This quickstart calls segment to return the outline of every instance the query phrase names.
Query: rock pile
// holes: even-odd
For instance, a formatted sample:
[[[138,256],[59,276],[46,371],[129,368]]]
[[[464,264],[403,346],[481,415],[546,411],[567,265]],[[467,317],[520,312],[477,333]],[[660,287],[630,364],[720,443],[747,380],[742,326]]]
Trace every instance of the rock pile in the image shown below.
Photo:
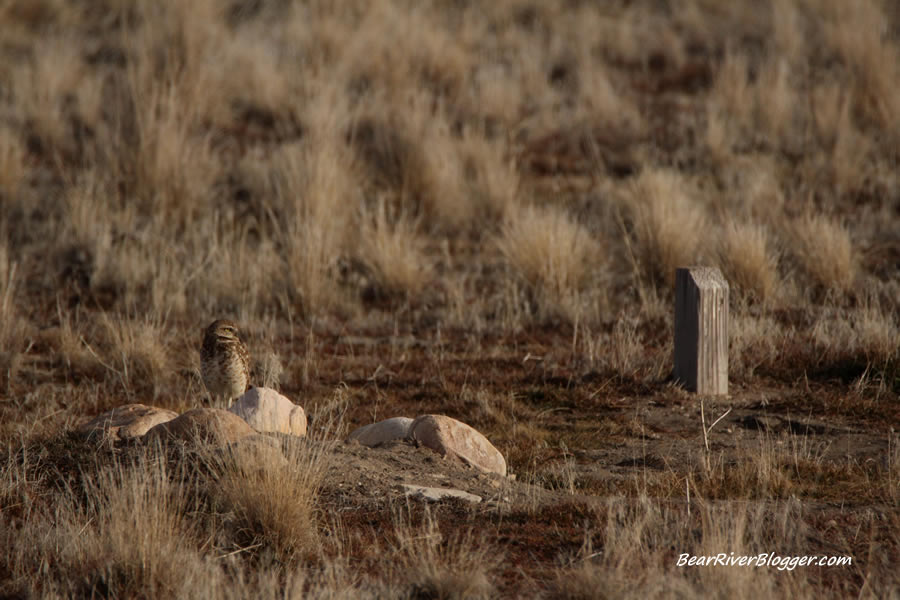
[[[100,438],[108,441],[139,440],[144,443],[178,440],[189,444],[214,443],[224,454],[247,455],[250,463],[277,464],[285,459],[277,437],[286,435],[288,440],[306,436],[308,423],[304,409],[272,389],[256,387],[246,392],[227,410],[212,408],[196,408],[179,415],[172,411],[140,404],[129,404],[110,410],[77,428],[78,433],[87,438]],[[369,447],[382,447],[391,453],[392,444],[413,445],[427,448],[445,458],[466,464],[485,474],[507,476],[507,465],[503,455],[485,436],[467,424],[444,415],[426,414],[416,418],[394,417],[358,428],[347,437],[347,442]],[[463,490],[424,487],[414,482],[402,485],[406,496],[435,501],[449,496],[477,502],[482,499]]]
[[[505,458],[490,442],[484,435],[465,423],[443,415],[422,415],[414,419],[403,417],[396,417],[362,427],[352,432],[348,437],[348,441],[357,441],[364,445],[373,447],[397,440],[406,440],[431,449],[442,456],[460,460],[483,471],[505,476],[507,472]]]

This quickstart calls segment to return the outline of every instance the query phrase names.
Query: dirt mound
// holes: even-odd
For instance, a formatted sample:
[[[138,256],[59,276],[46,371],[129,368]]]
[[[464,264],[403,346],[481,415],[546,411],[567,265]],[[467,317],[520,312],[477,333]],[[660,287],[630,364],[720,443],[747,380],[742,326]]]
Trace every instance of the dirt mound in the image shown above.
[[[559,494],[539,487],[517,481],[513,478],[485,473],[456,460],[445,458],[425,447],[418,447],[402,440],[371,448],[352,442],[307,442],[329,445],[328,451],[324,455],[329,462],[320,495],[332,506],[344,510],[382,507],[395,500],[404,497],[404,484],[428,487],[457,489],[482,497],[479,506],[489,509],[528,504],[541,505],[559,499]]]

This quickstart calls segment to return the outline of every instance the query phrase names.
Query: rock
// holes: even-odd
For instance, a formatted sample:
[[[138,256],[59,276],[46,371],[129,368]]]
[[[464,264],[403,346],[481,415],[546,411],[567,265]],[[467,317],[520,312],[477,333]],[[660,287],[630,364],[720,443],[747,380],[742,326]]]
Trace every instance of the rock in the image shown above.
[[[237,441],[255,433],[251,426],[244,420],[238,416],[226,410],[213,408],[198,408],[186,412],[173,420],[154,426],[144,435],[143,440],[151,442],[161,439],[167,440],[176,439],[186,441],[199,441],[225,444]]]
[[[115,441],[141,437],[154,426],[175,419],[178,415],[175,411],[139,404],[127,404],[108,411],[96,417],[78,428],[77,432],[81,435],[88,438],[98,436]]]
[[[482,497],[454,488],[436,488],[407,484],[402,484],[406,497],[416,497],[431,501],[438,501],[447,498],[456,498],[476,503],[482,502]]]
[[[234,461],[238,466],[247,467],[252,465],[262,469],[283,467],[289,464],[283,452],[279,441],[268,436],[260,434],[252,434],[227,445],[223,450],[225,457]]]
[[[303,409],[278,392],[269,388],[254,387],[239,397],[228,410],[232,413],[241,417],[256,431],[285,433],[301,437],[306,435],[307,429],[307,418]]]
[[[443,415],[421,415],[410,424],[409,438],[443,455],[457,458],[484,471],[506,476],[507,467],[503,455],[478,431],[464,423]]]
[[[356,440],[361,444],[365,446],[372,447],[387,442],[399,439],[405,439],[408,435],[413,419],[406,417],[395,417],[389,419],[363,426],[353,431],[347,438],[348,441]]]

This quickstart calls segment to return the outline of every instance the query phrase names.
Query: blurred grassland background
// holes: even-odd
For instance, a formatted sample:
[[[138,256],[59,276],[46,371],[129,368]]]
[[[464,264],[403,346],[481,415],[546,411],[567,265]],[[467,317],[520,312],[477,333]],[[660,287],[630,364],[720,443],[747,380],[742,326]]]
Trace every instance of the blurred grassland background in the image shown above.
[[[513,396],[480,389],[496,376],[488,361],[527,357],[533,344],[570,378],[601,376],[634,390],[659,389],[671,367],[672,286],[677,265],[718,265],[731,285],[730,367],[735,389],[789,390],[811,382],[841,390],[836,415],[897,415],[900,330],[900,4],[889,0],[471,1],[0,0],[0,431],[11,447],[4,497],[9,507],[28,485],[21,449],[57,436],[83,417],[132,401],[182,410],[199,404],[198,350],[201,328],[218,316],[240,322],[255,359],[255,382],[278,386],[306,406],[330,406],[345,380],[382,382],[405,365],[448,380],[456,406],[417,401],[426,410],[453,412],[496,439],[516,471],[534,464],[534,445],[546,449],[550,431],[523,423],[539,414]],[[136,489],[166,497],[164,533],[140,547],[151,555],[172,555],[170,535],[183,535],[190,503],[171,472],[143,475],[116,469],[93,474],[89,488],[111,515],[147,509],[140,491],[124,506],[108,490]],[[484,560],[437,544],[432,520],[415,526],[394,514],[396,563],[434,578],[436,565],[463,572]],[[603,580],[648,595],[625,565],[647,550],[646,539],[627,537],[646,525],[670,541],[671,516],[656,505],[637,516],[617,504],[622,529],[607,529],[623,560],[604,559]],[[266,570],[227,579],[262,589],[339,590],[351,579],[338,559],[308,578]],[[135,582],[154,582],[149,595],[171,593],[176,571],[138,571],[105,580],[114,593],[134,594]],[[598,573],[569,564],[553,592],[569,598],[596,588]],[[748,514],[708,536],[733,536],[747,526],[762,540],[768,513]],[[393,417],[390,396],[351,383],[346,394]],[[3,566],[21,585],[42,561],[26,552]],[[159,568],[190,564],[199,581],[213,581],[197,551]],[[759,579],[733,577],[728,584],[737,596],[758,593]],[[798,574],[784,590],[808,594],[824,583]],[[709,494],[750,489],[723,474]],[[777,489],[765,455],[752,471]],[[69,498],[70,525],[91,511]],[[476,576],[472,596],[497,591]],[[370,408],[359,408],[346,425],[363,425]],[[664,574],[656,564],[641,581],[659,583]],[[340,339],[377,340],[342,350]],[[898,477],[896,447],[885,476]]]

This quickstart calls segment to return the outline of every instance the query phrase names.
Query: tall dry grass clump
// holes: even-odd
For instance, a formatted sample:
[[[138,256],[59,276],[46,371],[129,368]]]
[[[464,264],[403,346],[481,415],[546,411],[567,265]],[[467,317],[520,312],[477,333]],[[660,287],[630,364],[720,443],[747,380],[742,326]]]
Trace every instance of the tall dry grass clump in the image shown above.
[[[109,374],[129,392],[149,392],[155,396],[160,392],[171,379],[173,357],[167,342],[166,324],[146,318],[142,319],[129,319],[105,315],[100,319],[98,335],[100,350],[105,359],[100,361],[109,370]]]
[[[280,236],[286,252],[288,294],[297,298],[303,315],[312,316],[334,307],[340,298],[335,277],[336,265],[345,251],[357,204],[357,189],[354,185],[352,159],[342,141],[323,133],[304,143],[295,143],[282,147],[275,159],[280,170],[276,199],[282,225]]]
[[[507,262],[532,293],[542,312],[546,314],[560,312],[566,317],[574,320],[577,314],[582,294],[587,291],[591,280],[603,266],[605,258],[601,253],[600,246],[587,230],[564,211],[555,207],[522,206],[509,211],[496,243]]]
[[[10,128],[0,126],[0,200],[7,202],[16,197],[21,183],[24,177],[25,165],[25,153],[21,143]]]
[[[219,97],[209,91],[215,87],[211,78],[224,47],[222,10],[209,0],[194,3],[139,3],[135,11],[145,24],[135,34],[124,36],[123,43],[134,58],[127,62],[124,82],[119,83],[114,105],[117,111],[111,123],[115,151],[107,155],[114,169],[131,182],[144,210],[154,213],[161,208],[183,223],[195,219],[202,209],[218,171],[217,158],[214,154],[209,134],[200,126]]]
[[[14,378],[21,363],[21,354],[25,346],[26,321],[17,313],[16,300],[18,283],[17,278],[18,264],[12,261],[6,242],[0,240],[0,390],[8,390],[8,386]]]
[[[327,468],[327,444],[297,439],[281,445],[277,439],[255,436],[230,446],[223,451],[210,450],[206,459],[213,474],[212,491],[215,505],[236,515],[238,522],[233,542],[239,546],[259,543],[272,550],[279,561],[291,562],[314,553],[318,546],[317,494]]]
[[[870,135],[860,129],[855,121],[853,114],[853,102],[842,93],[837,95],[833,92],[826,92],[821,104],[825,105],[822,119],[829,118],[836,111],[838,114],[832,125],[833,133],[829,159],[831,172],[837,193],[851,193],[862,188],[873,171],[872,153],[874,146]],[[826,107],[829,102],[837,104],[835,108]]]
[[[667,287],[674,285],[675,268],[691,265],[699,259],[705,250],[706,240],[704,233],[708,223],[705,209],[691,198],[686,182],[675,172],[657,169],[646,169],[633,183],[625,200],[625,207],[632,225],[633,257],[641,273],[655,284]]]
[[[769,302],[777,291],[777,261],[771,248],[771,243],[766,227],[757,224],[729,222],[721,231],[719,243],[719,258],[726,280],[738,291],[752,297],[761,302]]]
[[[820,0],[820,10],[825,17],[824,30],[826,42],[837,51],[847,67],[859,107],[867,118],[876,125],[891,132],[900,117],[900,49],[888,26],[889,21],[883,10],[885,4],[874,0],[862,0],[852,6],[839,0]]]
[[[776,364],[781,346],[792,334],[771,317],[748,314],[748,311],[736,311],[730,316],[729,327],[729,365],[730,375],[738,379],[749,379],[759,366],[770,366]]]
[[[816,349],[820,354],[816,358],[820,360],[841,360],[850,357],[862,357],[866,362],[880,367],[891,361],[900,359],[900,327],[895,309],[883,307],[877,300],[863,299],[861,308],[851,311],[828,307],[819,314],[810,331]]]
[[[800,517],[803,511],[796,503],[744,503],[719,506],[694,498],[690,512],[674,511],[642,495],[636,498],[608,502],[596,507],[597,520],[606,524],[602,534],[603,550],[597,553],[589,537],[580,552],[557,570],[557,576],[550,591],[550,598],[571,599],[606,597],[627,598],[667,597],[704,597],[710,589],[720,590],[730,598],[754,599],[761,592],[774,598],[782,588],[788,588],[793,595],[813,593],[808,578],[800,569],[728,567],[698,567],[676,566],[682,554],[695,557],[716,555],[757,556],[763,552],[772,552],[775,544],[779,556],[804,555],[807,533]],[[641,577],[635,578],[635,565],[640,565]]]
[[[370,210],[365,212],[363,218],[363,226],[360,232],[360,252],[359,259],[371,269],[377,282],[380,293],[388,297],[397,296],[411,299],[421,293],[432,274],[431,260],[425,252],[425,238],[417,231],[420,220],[415,220],[402,214],[394,216],[389,214],[387,203],[382,199]]]
[[[55,511],[50,514],[35,515],[24,522],[19,545],[12,550],[12,571],[33,593],[42,595],[85,596],[100,593],[116,597],[184,597],[196,579],[209,577],[209,568],[197,551],[197,533],[186,514],[192,509],[186,489],[162,462],[141,458],[133,464],[118,462],[88,476],[82,489],[69,489],[63,495]],[[53,566],[36,578],[33,568],[41,563]]]
[[[793,255],[805,272],[815,284],[827,290],[849,292],[856,280],[858,265],[849,231],[845,225],[823,214],[811,214],[793,221],[789,229],[793,248]]]
[[[412,597],[459,599],[492,598],[495,592],[491,579],[492,572],[500,564],[501,556],[482,538],[471,531],[449,535],[442,533],[436,518],[426,509],[419,524],[413,524],[411,515],[404,515],[402,510],[394,514],[393,538],[389,545],[395,571],[392,577],[406,594]]]

